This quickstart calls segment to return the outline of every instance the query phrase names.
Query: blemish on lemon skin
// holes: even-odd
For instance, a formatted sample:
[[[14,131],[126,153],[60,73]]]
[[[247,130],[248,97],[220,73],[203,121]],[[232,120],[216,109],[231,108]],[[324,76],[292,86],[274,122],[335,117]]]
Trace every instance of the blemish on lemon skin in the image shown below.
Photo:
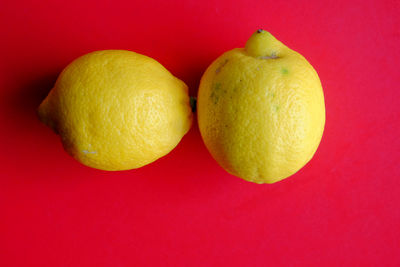
[[[83,150],[81,151],[85,154],[97,154],[97,151],[93,151]]]
[[[227,63],[229,60],[230,59],[226,59],[215,71],[216,74],[218,74],[221,70]]]
[[[280,107],[278,105],[274,105],[273,108],[274,112],[278,112]]]
[[[214,102],[214,104],[217,104],[219,100],[219,94],[218,92],[221,86],[221,83],[217,82],[213,87],[212,93],[211,93],[210,97],[213,98]]]
[[[282,74],[288,74],[289,72],[286,68],[282,68],[281,71]]]
[[[277,52],[273,52],[269,55],[265,56],[261,56],[258,58],[263,59],[277,59],[279,58],[276,53]]]

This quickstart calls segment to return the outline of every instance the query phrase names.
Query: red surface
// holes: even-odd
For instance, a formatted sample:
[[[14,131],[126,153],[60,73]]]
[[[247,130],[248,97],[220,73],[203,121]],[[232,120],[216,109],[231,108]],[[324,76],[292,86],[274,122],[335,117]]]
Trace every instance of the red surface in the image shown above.
[[[248,2],[244,1],[82,1],[1,1],[0,6],[1,41],[0,46],[1,155],[0,188],[0,266],[308,266],[400,266],[400,193],[399,84],[400,40],[399,1],[277,1]],[[326,99],[327,121],[322,142],[313,160],[291,178],[272,185],[257,185],[243,181],[228,174],[219,167],[206,150],[196,125],[172,153],[152,164],[137,170],[121,172],[105,172],[82,166],[63,151],[59,138],[37,120],[34,110],[50,89],[58,73],[73,59],[90,51],[102,49],[128,49],[154,57],[190,86],[191,95],[195,95],[200,77],[207,66],[224,51],[242,46],[253,31],[261,27],[270,31],[287,45],[303,54],[315,67],[321,78]]]

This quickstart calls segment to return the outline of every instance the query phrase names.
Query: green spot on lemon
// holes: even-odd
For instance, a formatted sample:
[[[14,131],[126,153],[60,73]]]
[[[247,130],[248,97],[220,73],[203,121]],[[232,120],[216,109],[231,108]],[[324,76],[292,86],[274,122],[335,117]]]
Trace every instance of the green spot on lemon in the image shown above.
[[[288,70],[286,68],[282,68],[281,71],[282,74],[288,74]]]
[[[221,87],[221,83],[218,82],[213,86],[214,90],[212,90],[210,97],[213,98],[214,102],[214,104],[217,104],[219,100],[219,93],[217,93],[221,90],[219,90]]]
[[[192,110],[193,114],[196,110],[197,98],[195,97],[190,97],[190,103]]]

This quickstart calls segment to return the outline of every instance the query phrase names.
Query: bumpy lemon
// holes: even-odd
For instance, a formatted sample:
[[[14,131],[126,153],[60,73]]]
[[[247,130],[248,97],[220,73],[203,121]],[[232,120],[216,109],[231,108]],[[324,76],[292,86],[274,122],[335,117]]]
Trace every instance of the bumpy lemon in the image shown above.
[[[257,30],[248,40],[244,49],[234,49],[223,54],[211,64],[202,77],[198,94],[198,121],[201,134],[207,148],[220,165],[229,172],[246,180],[257,183],[273,183],[281,180],[295,173],[307,163],[313,156],[320,142],[323,132],[325,121],[325,109],[323,92],[319,78],[316,72],[303,56],[287,47],[273,37],[270,33],[263,30]]]
[[[187,86],[180,80],[176,78],[158,62],[151,58],[133,52],[121,50],[105,50],[90,53],[78,58],[65,68],[58,78],[54,87],[40,106],[38,112],[41,120],[56,132],[60,134],[65,150],[80,162],[91,167],[106,170],[123,170],[137,168],[152,162],[170,152],[179,142],[191,126],[192,118]]]

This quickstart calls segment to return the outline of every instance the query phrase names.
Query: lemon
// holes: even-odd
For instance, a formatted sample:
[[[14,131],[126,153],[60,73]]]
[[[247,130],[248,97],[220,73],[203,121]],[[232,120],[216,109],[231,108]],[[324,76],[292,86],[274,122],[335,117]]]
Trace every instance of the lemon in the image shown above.
[[[175,77],[159,63],[151,58],[134,52],[122,50],[105,50],[89,53],[75,60],[65,68],[59,76],[54,87],[38,109],[39,118],[60,135],[64,147],[67,152],[80,162],[91,167],[104,170],[124,170],[138,168],[154,161],[170,152],[179,142],[191,126],[192,118],[187,86],[180,80]]]
[[[247,41],[245,48],[234,49],[223,54],[210,65],[202,77],[199,89],[197,102],[199,127],[204,143],[217,162],[230,173],[251,182],[260,183],[274,183],[292,175],[305,165],[314,155],[322,137],[325,121],[325,109],[323,92],[320,80],[315,70],[303,56],[287,47],[266,31],[258,30]]]

